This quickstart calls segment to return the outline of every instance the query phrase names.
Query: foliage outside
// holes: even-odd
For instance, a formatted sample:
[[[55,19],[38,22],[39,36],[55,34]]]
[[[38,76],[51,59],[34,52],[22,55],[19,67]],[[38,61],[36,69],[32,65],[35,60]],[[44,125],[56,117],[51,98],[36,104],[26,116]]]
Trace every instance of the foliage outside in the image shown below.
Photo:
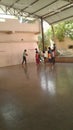
[[[49,28],[44,34],[44,40],[45,46],[44,44],[45,51],[50,44],[50,41],[52,34],[51,28]],[[38,37],[38,46],[40,50],[44,50],[43,49],[42,37],[41,33]]]
[[[64,41],[64,38],[67,37],[68,37],[73,40],[73,20],[68,21],[62,22],[61,23],[54,25],[53,26],[54,30],[54,34],[57,39],[61,42],[62,41]],[[50,39],[53,39],[53,33],[51,27],[44,33],[44,44],[45,42],[44,48],[47,48],[50,44]],[[39,40],[38,45],[40,50],[43,50],[42,39],[41,33],[38,38],[38,42]]]
[[[54,29],[55,35],[58,39],[60,41],[64,41],[64,38],[67,37],[71,38],[73,41],[73,20],[68,21],[62,22],[54,26]]]

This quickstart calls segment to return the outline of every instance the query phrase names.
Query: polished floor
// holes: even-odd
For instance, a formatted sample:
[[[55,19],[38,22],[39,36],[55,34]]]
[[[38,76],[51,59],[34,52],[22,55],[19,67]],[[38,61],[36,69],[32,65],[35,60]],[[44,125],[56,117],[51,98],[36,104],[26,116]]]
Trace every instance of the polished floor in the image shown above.
[[[47,64],[46,65],[42,64],[38,66],[34,64],[28,64],[25,68],[25,66],[22,67],[21,65],[9,67],[0,68],[0,130],[73,130],[73,64],[67,63],[59,63],[52,67]]]

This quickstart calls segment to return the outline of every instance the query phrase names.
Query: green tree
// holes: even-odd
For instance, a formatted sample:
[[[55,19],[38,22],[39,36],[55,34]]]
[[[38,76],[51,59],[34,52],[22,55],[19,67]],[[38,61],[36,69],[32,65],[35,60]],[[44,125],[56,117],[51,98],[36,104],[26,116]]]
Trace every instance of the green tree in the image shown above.
[[[59,41],[63,41],[64,40],[65,32],[65,24],[64,23],[60,23],[55,26],[54,27],[55,34]]]
[[[60,41],[63,41],[65,37],[68,37],[72,39],[73,41],[73,20],[71,20],[69,21],[61,22],[61,23],[54,25],[53,25],[55,37]],[[50,38],[51,40],[53,36],[53,32],[51,26],[44,34],[44,47],[47,48],[50,44]],[[38,45],[40,50],[43,50],[43,46],[41,33],[38,37]]]
[[[60,40],[58,41],[63,41],[64,39],[64,37],[68,37],[72,39],[73,39],[73,20],[68,21],[62,22],[54,26],[55,34],[55,36]]]
[[[73,41],[73,20],[69,20],[71,21],[66,21],[65,24],[65,36],[71,38]]]
[[[47,36],[45,32],[44,35],[44,45],[45,51],[49,45],[50,43],[49,38],[48,34]],[[41,33],[38,37],[38,45],[39,49],[43,51],[43,45],[42,41],[42,37]]]

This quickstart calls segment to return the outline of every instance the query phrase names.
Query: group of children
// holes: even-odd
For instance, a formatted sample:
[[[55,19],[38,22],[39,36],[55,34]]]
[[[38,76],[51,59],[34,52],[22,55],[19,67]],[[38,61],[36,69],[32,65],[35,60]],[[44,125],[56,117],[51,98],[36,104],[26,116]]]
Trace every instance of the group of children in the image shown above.
[[[52,50],[49,46],[48,51],[48,61],[51,63],[55,64],[55,60],[56,52],[56,48],[55,44],[53,44],[53,48]]]
[[[43,57],[45,63],[47,60],[45,59],[49,59],[48,60],[48,62],[53,64],[54,66],[55,62],[56,51],[56,47],[55,44],[53,44],[53,48],[51,50],[51,47],[48,47],[47,55],[46,56],[46,51],[43,51],[43,54],[41,55],[38,51],[39,50],[35,49],[36,51],[36,55],[35,56],[36,60],[36,64],[39,64],[41,60],[41,56],[44,56]]]
[[[42,56],[44,60],[44,63],[48,57],[48,62],[54,64],[55,64],[55,58],[56,52],[56,48],[55,44],[53,44],[53,48],[51,50],[51,47],[48,47],[47,55],[46,57],[46,52],[44,50]],[[41,60],[41,55],[37,49],[36,47],[35,52],[36,50],[35,54],[36,64],[39,64]],[[26,48],[23,53],[23,57],[22,66],[25,61],[25,65],[27,63],[26,58],[26,56],[28,56],[27,52]]]

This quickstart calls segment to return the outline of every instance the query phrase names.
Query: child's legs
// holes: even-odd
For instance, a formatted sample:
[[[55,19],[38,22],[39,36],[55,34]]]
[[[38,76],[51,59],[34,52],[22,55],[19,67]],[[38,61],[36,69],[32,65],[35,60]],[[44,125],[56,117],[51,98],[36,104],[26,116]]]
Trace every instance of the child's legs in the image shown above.
[[[26,57],[24,57],[25,65],[27,62],[26,61]]]

